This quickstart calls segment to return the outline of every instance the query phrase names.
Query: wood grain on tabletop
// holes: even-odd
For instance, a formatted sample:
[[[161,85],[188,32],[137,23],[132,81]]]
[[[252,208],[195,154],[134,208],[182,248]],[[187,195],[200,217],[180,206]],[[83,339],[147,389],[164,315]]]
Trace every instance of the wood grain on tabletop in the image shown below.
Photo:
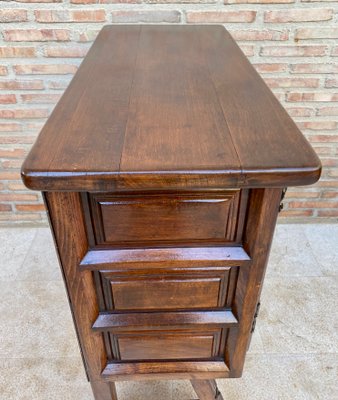
[[[319,160],[304,137],[224,28],[220,26],[185,26],[128,25],[124,26],[107,26],[103,28],[68,88],[55,108],[22,168],[23,180],[28,187],[41,190],[94,190],[159,189],[283,186],[314,183],[318,178],[321,169]]]

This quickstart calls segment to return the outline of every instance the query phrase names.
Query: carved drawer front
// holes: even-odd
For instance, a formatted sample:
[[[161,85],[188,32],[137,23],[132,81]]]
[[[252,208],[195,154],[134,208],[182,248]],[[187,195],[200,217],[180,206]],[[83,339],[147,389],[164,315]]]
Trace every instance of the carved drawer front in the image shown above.
[[[152,272],[153,271],[139,272],[128,275],[109,271],[101,271],[101,277],[102,287],[107,310],[127,310],[178,309],[194,309],[231,307],[234,296],[236,286],[238,271],[238,267],[224,267],[222,268],[209,269],[205,268],[206,271],[193,271],[190,269],[180,269],[179,272],[175,270]]]
[[[214,328],[201,329],[195,328],[175,331],[171,332],[165,331],[158,331],[140,332],[112,335],[112,340],[115,340],[116,355],[119,360],[155,360],[174,359],[178,360],[187,359],[209,359],[214,357],[218,354],[220,343],[221,329],[212,329]]]
[[[167,243],[222,242],[231,242],[236,241],[241,232],[241,224],[238,220],[240,205],[244,206],[245,200],[240,190],[228,190],[222,192],[199,194],[167,194],[163,195],[155,194],[148,194],[143,196],[133,195],[89,194],[89,209],[90,219],[89,224],[93,225],[93,237],[96,245],[124,245],[147,244],[151,245]]]

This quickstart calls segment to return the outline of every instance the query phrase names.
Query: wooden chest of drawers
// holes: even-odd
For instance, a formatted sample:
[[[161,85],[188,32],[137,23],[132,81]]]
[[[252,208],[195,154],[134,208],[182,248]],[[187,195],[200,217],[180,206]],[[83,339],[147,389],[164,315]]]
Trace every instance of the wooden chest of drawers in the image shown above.
[[[222,26],[108,26],[102,30],[67,90],[47,122],[22,169],[22,177],[27,187],[42,191],[53,232],[86,371],[97,400],[116,399],[114,381],[136,379],[190,379],[201,400],[222,398],[213,379],[240,377],[253,328],[273,233],[284,187],[314,183],[320,176],[320,162],[307,142]]]

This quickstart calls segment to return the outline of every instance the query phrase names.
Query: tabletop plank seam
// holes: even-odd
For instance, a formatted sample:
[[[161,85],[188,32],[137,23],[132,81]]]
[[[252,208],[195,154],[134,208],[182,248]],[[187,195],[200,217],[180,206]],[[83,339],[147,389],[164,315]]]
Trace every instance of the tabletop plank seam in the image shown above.
[[[132,98],[131,94],[132,94],[135,77],[138,60],[139,56],[139,52],[141,39],[142,29],[142,25],[139,26],[139,31],[137,49],[137,53],[135,59],[133,70],[131,83],[130,86],[128,104],[128,114],[125,125],[123,140],[123,144],[121,150],[119,163],[118,172],[120,175],[121,171],[121,166],[123,155],[128,124],[130,116],[130,107]]]

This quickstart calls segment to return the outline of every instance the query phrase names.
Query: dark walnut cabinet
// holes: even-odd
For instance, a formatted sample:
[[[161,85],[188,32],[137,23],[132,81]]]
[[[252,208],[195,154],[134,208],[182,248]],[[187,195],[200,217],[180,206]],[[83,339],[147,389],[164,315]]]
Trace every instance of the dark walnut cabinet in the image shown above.
[[[311,184],[319,179],[321,168],[320,162],[311,147],[227,32],[222,26],[160,26],[132,25],[104,27],[43,129],[22,168],[22,178],[28,188],[42,191],[57,250],[86,371],[96,400],[117,399],[114,381],[153,379],[189,379],[201,400],[223,399],[213,379],[240,377],[253,329],[272,238],[284,187]]]

